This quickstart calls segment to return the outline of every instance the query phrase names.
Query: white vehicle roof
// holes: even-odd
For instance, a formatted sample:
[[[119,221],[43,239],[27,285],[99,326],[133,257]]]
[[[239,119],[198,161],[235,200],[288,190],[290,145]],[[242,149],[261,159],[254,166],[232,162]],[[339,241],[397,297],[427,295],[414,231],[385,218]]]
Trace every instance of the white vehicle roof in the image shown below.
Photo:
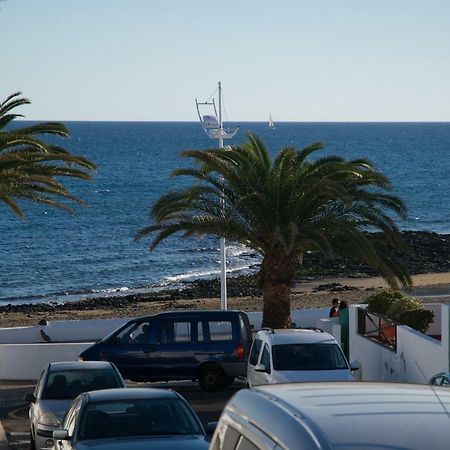
[[[290,344],[295,344],[326,343],[330,344],[332,343],[337,343],[333,336],[328,333],[321,331],[306,329],[276,329],[272,330],[262,330],[257,333],[256,338],[271,342],[273,345]]]
[[[359,382],[355,383],[340,382],[322,383],[292,383],[266,386],[238,392],[230,401],[224,413],[236,418],[243,417],[253,425],[264,432],[282,448],[323,449],[371,450],[375,449],[394,450],[421,450],[425,449],[444,450],[450,449],[450,389],[425,385]]]

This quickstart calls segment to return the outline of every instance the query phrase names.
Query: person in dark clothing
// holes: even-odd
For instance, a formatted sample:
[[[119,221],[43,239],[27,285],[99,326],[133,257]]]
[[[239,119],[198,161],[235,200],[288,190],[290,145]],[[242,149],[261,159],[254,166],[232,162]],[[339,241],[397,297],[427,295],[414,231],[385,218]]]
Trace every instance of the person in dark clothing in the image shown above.
[[[341,301],[339,305],[339,320],[341,327],[341,346],[343,350],[346,357],[348,358],[349,356],[349,312],[347,303],[345,301]]]
[[[340,315],[338,314],[340,302],[339,299],[335,298],[332,301],[332,306],[330,309],[329,314],[329,318],[337,317]]]

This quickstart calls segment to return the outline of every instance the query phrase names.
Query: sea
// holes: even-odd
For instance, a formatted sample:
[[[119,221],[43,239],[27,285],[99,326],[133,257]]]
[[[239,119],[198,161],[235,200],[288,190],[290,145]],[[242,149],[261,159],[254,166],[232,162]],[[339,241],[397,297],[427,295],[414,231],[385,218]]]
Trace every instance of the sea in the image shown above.
[[[84,156],[95,162],[98,167],[92,182],[63,180],[72,193],[86,201],[88,206],[75,206],[73,215],[44,205],[22,202],[26,217],[22,220],[16,217],[6,205],[0,203],[0,305],[42,302],[62,302],[90,297],[140,293],[167,288],[181,288],[190,280],[219,277],[219,241],[212,237],[183,239],[172,237],[163,242],[153,251],[149,251],[149,239],[133,241],[137,231],[151,223],[150,210],[155,201],[169,190],[182,188],[190,183],[188,178],[171,176],[173,169],[190,166],[191,162],[179,154],[184,150],[218,147],[217,141],[209,139],[197,122],[64,122],[71,132],[68,139],[46,137],[73,153]],[[400,229],[450,233],[450,123],[276,123],[274,128],[269,128],[267,123],[237,123],[241,131],[227,144],[236,145],[244,142],[248,131],[258,134],[274,156],[284,146],[294,146],[299,149],[315,142],[322,142],[326,147],[318,156],[339,155],[348,158],[368,158],[392,181],[394,192],[404,200],[408,209],[408,219],[398,222]],[[261,258],[254,252],[238,244],[227,242],[227,269],[230,274],[250,273],[256,271]],[[32,122],[20,121],[17,125],[26,126]]]

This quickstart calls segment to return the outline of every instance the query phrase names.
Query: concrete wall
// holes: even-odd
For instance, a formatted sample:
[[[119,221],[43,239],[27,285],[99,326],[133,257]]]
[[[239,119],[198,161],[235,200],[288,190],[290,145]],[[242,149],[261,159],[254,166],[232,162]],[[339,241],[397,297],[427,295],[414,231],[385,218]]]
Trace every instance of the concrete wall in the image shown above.
[[[84,343],[45,344],[4,344],[0,345],[0,380],[37,380],[42,370],[48,362],[63,361],[72,361],[77,360],[79,354],[91,345],[92,342]]]
[[[433,305],[441,326],[439,331],[433,328],[433,334],[442,334],[441,341],[430,338],[406,326],[397,326],[397,347],[396,351],[379,344],[369,339],[357,334],[357,306],[352,305],[349,310],[350,342],[350,359],[358,361],[361,365],[360,376],[363,381],[390,381],[420,383],[427,383],[432,376],[438,372],[449,370],[449,305],[441,304],[438,312]]]
[[[320,327],[321,319],[328,318],[329,308],[317,308],[313,309],[295,309],[291,310],[291,318],[294,323],[299,327]],[[246,312],[252,325],[254,326],[254,330],[260,330],[262,321],[262,312]]]
[[[0,344],[37,343],[43,343],[47,341],[41,333],[41,331],[50,338],[50,342],[64,342],[95,341],[101,338],[131,319],[101,319],[99,320],[86,320],[50,321],[45,325],[41,325],[25,327],[7,328],[0,328]]]

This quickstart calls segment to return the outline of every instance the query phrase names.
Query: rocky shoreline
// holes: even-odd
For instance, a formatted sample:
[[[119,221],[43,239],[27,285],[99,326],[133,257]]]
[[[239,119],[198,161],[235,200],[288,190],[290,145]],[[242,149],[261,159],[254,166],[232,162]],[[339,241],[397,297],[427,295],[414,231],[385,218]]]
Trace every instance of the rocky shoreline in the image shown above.
[[[211,280],[199,280],[189,283],[182,289],[175,289],[143,294],[126,295],[97,298],[88,298],[78,301],[62,303],[28,304],[17,305],[11,304],[0,307],[0,318],[11,313],[18,313],[26,316],[40,314],[44,316],[60,311],[70,313],[71,311],[108,310],[120,311],[125,308],[139,309],[139,305],[145,303],[183,303],[182,300],[208,299],[220,298],[220,283],[218,279]],[[418,274],[450,272],[450,235],[425,232],[416,232],[408,231],[402,233],[405,241],[412,250],[410,254],[400,255],[412,275]],[[326,259],[315,253],[311,253],[305,256],[303,267],[299,269],[296,281],[298,287],[303,283],[329,276],[338,277],[349,277],[353,278],[375,276],[375,271],[353,259],[345,258]],[[246,276],[230,277],[227,284],[228,296],[232,298],[261,298],[257,275],[244,275]],[[333,292],[346,290],[345,286],[335,286],[319,285],[317,289]]]

